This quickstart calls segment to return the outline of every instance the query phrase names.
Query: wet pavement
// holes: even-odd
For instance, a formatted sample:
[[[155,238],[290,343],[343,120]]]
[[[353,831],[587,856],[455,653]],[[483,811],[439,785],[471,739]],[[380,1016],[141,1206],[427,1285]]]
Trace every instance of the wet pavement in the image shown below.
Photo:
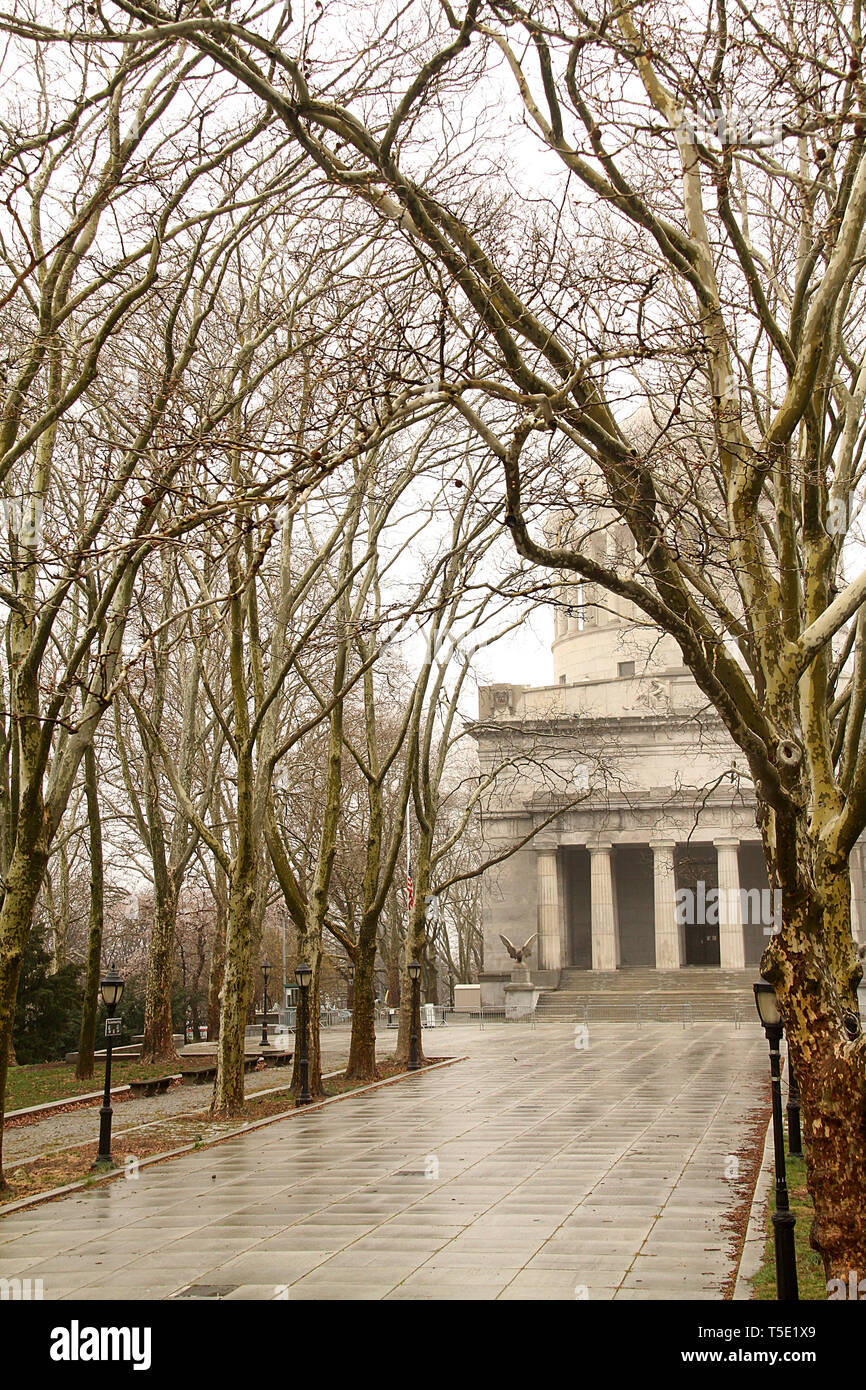
[[[0,1218],[0,1277],[41,1279],[45,1299],[281,1298],[286,1299],[719,1299],[736,1266],[737,1246],[729,1218],[745,1193],[737,1180],[738,1156],[749,1143],[767,1094],[767,1046],[759,1028],[720,1023],[696,1026],[600,1024],[583,1033],[567,1025],[463,1025],[423,1035],[428,1054],[468,1054],[467,1060],[295,1115],[214,1147],[141,1170],[137,1176]]]
[[[79,1144],[91,1142],[98,1137],[100,1099],[90,1105],[66,1112],[50,1113],[40,1120],[17,1127],[6,1127],[3,1143],[4,1158],[8,1166]],[[191,1087],[178,1084],[162,1095],[136,1098],[113,1098],[114,1116],[112,1129],[116,1137],[128,1136],[154,1123],[194,1113],[206,1113],[212,1097],[212,1086]],[[345,1069],[349,1053],[350,1027],[323,1029],[321,1045],[323,1072]],[[259,1072],[250,1072],[245,1077],[245,1094],[249,1096],[265,1090],[285,1087],[290,1079],[290,1069],[269,1067]],[[397,1031],[382,1029],[377,1039],[377,1055],[381,1058],[392,1056],[396,1043]],[[184,1048],[183,1059],[208,1051],[213,1053],[214,1043]],[[237,1128],[237,1122],[220,1126],[225,1129]]]

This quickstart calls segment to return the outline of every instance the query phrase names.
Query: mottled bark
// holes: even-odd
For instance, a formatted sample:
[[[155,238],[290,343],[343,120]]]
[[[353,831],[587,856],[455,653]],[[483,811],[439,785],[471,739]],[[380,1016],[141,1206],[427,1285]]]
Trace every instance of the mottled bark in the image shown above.
[[[846,866],[800,837],[799,863],[811,866],[811,874],[802,873],[783,893],[783,931],[771,940],[762,961],[762,972],[777,990],[793,1067],[800,1086],[808,1185],[815,1212],[811,1233],[812,1246],[823,1256],[827,1278],[847,1278],[850,1270],[866,1276],[866,1206],[864,1202],[864,1174],[866,1170],[866,1040],[860,1032],[857,987],[861,972],[850,925],[850,884]]]
[[[415,993],[407,968],[410,961],[423,959],[426,943],[426,929],[423,905],[424,896],[429,889],[429,878],[424,867],[427,858],[419,851],[416,872],[416,896],[410,916],[402,965],[400,985],[400,1002],[397,1045],[395,1052],[396,1060],[405,1063],[409,1060],[413,1025],[413,1002]],[[424,1061],[423,1036],[419,1018],[415,1018],[414,1024],[417,1030],[419,1063]],[[418,983],[418,1008],[422,1001],[422,981]]]
[[[208,984],[208,1011],[207,1015],[208,1039],[212,1041],[219,1038],[220,1002],[223,983],[228,910],[226,898],[226,879],[221,867],[217,864],[215,870],[216,927],[213,942]]]
[[[246,1023],[250,969],[251,915],[255,891],[249,872],[234,874],[230,893],[217,1062],[218,1069],[211,1109],[213,1115],[232,1116],[242,1113],[244,1101],[244,1032]]]
[[[376,953],[376,920],[365,919],[361,925],[353,957],[354,973],[352,988],[352,1020],[349,1056],[346,1071],[347,1079],[363,1081],[376,1080],[375,1013],[375,986],[374,969]]]
[[[154,885],[154,905],[151,924],[145,1004],[144,1030],[141,1057],[148,1062],[176,1062],[178,1057],[173,1038],[173,1023],[171,1007],[171,994],[174,965],[174,948],[178,898],[177,890],[169,875],[164,876],[156,875]]]

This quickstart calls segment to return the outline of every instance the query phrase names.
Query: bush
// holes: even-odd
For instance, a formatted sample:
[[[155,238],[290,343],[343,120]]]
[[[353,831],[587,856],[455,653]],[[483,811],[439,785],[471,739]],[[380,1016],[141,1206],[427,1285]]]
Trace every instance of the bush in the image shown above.
[[[45,945],[45,929],[34,927],[24,948],[13,1029],[13,1044],[17,1062],[22,1065],[62,1059],[65,1053],[77,1047],[83,998],[80,964],[67,964],[54,974],[50,974],[51,957]]]

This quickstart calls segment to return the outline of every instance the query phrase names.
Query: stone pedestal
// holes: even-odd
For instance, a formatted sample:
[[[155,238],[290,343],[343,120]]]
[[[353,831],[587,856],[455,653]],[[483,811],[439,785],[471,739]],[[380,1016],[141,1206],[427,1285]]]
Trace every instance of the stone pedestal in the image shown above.
[[[527,983],[510,983],[504,986],[506,1018],[512,1018],[528,1017],[534,1014],[540,992],[539,988],[533,985],[529,979],[527,970]]]

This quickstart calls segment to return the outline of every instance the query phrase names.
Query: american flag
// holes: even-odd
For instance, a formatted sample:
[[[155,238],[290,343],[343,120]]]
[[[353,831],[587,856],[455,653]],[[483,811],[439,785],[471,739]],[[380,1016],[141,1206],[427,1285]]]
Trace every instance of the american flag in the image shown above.
[[[414,888],[411,873],[410,871],[407,875],[408,908],[411,910],[414,902]]]

